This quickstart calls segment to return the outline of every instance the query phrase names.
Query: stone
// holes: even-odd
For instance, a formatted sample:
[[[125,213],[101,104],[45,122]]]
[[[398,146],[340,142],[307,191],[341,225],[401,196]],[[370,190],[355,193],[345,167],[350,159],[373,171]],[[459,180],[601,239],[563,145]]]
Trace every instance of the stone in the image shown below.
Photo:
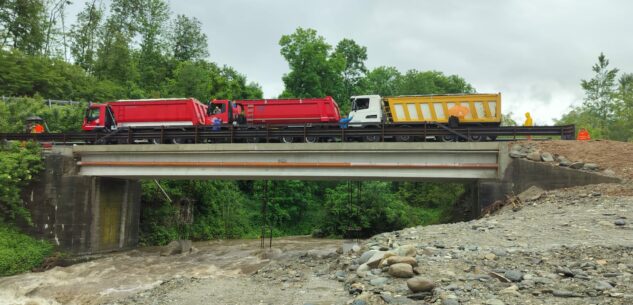
[[[569,165],[569,167],[573,169],[579,169],[584,168],[582,167],[586,164],[582,162],[575,162]]]
[[[569,268],[565,267],[557,267],[555,271],[557,273],[562,275],[566,277],[574,277],[574,274]]]
[[[610,282],[605,281],[599,281],[595,284],[594,289],[601,291],[608,290],[615,288],[609,283]]]
[[[178,254],[187,253],[191,251],[192,245],[192,241],[190,240],[176,240],[171,242],[167,245],[163,247],[163,249],[160,254],[162,256],[166,256]]]
[[[423,300],[432,296],[434,294],[431,292],[417,292],[419,293],[415,293],[408,295],[407,294],[407,298],[414,300]]]
[[[363,292],[365,288],[361,283],[360,283],[357,282],[350,285],[349,293],[355,295],[359,294]]]
[[[522,281],[523,277],[523,275],[520,271],[516,270],[507,270],[504,274],[505,277],[510,280],[514,282],[518,282]]]
[[[560,159],[559,157],[559,166],[564,167],[570,167],[573,163],[573,162],[569,160],[564,158],[565,157],[561,157]]]
[[[390,266],[394,264],[401,263],[409,264],[410,265],[414,267],[418,265],[417,261],[414,257],[406,256],[393,256],[389,257],[383,261],[383,265]]]
[[[488,305],[505,305],[504,302],[498,299],[489,299],[485,301],[485,304]]]
[[[413,245],[408,244],[410,245],[403,245],[395,249],[394,251],[397,256],[402,256],[415,257],[416,255],[416,247]]]
[[[444,299],[441,304],[444,305],[459,305],[459,301],[457,299],[447,298],[448,299]]]
[[[434,282],[429,279],[421,277],[413,277],[415,278],[408,279],[406,283],[407,283],[407,287],[413,292],[415,293],[420,292],[428,292],[433,290],[436,286]]]
[[[363,253],[358,260],[359,265],[360,264],[363,264],[367,262],[374,254],[378,252],[377,250],[370,250]]]
[[[365,277],[370,270],[369,266],[366,263],[361,265],[356,269],[356,274],[360,277]]]
[[[513,151],[510,151],[509,155],[511,156],[509,157],[516,158],[521,158],[525,156],[526,155],[519,151],[511,150]]]
[[[375,278],[369,281],[372,286],[382,286],[386,284],[388,280],[388,278],[382,277],[377,277],[379,278]]]
[[[626,225],[626,221],[623,219],[618,219],[614,221],[614,224],[617,226],[624,226]]]
[[[545,192],[546,191],[537,186],[532,186],[518,195],[517,196],[521,201],[522,202],[527,202],[536,200],[540,198]]]
[[[378,267],[380,263],[385,257],[385,255],[388,253],[385,251],[377,251],[372,257],[368,259],[366,263],[369,267],[374,268]]]
[[[352,305],[367,305],[367,302],[363,300],[359,299],[355,299],[351,304]]]
[[[502,282],[507,283],[511,282],[511,280],[500,274],[495,272],[489,272],[489,275],[492,277],[497,279]]]
[[[554,159],[551,153],[547,152],[543,152],[542,154],[541,152],[541,160],[545,162],[554,162]]]
[[[552,293],[553,296],[558,297],[582,297],[583,295],[578,294],[574,292],[566,290],[554,290]]]
[[[408,264],[404,263],[397,263],[392,265],[391,265],[388,272],[391,276],[399,278],[408,278],[413,277],[414,274],[412,266]]]
[[[606,170],[602,171],[602,174],[609,176],[614,176],[616,175],[615,171],[614,171],[610,169],[604,169]]]
[[[522,295],[518,292],[518,286],[514,285],[511,285],[511,286],[501,290],[499,293],[499,294],[506,295],[513,295],[518,296]]]
[[[494,260],[496,259],[496,255],[492,253],[486,253],[484,256],[485,259],[490,260]]]
[[[528,160],[535,161],[541,161],[541,153],[538,151],[535,151],[528,153],[526,157]]]
[[[583,165],[583,169],[587,170],[594,171],[599,169],[599,166],[597,164],[593,163],[586,163]]]

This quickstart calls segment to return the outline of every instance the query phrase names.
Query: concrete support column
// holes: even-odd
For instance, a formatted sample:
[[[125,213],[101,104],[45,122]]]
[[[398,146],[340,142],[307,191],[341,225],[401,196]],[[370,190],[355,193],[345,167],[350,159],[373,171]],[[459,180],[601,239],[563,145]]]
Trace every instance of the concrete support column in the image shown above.
[[[45,158],[46,170],[39,174],[35,182],[23,191],[23,197],[27,207],[31,213],[33,225],[22,224],[23,229],[35,236],[49,240],[58,246],[60,250],[78,254],[114,251],[134,247],[138,242],[141,187],[139,181],[109,178],[78,176],[72,157],[57,155],[50,155]]]

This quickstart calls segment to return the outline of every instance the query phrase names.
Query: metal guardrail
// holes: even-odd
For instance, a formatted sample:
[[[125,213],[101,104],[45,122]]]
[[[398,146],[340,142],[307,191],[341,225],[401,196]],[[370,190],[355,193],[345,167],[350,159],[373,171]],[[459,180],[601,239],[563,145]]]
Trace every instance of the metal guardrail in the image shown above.
[[[0,139],[9,140],[31,140],[43,142],[90,144],[122,144],[145,143],[222,143],[295,141],[304,142],[320,141],[337,142],[359,141],[370,142],[381,142],[395,140],[405,141],[404,139],[417,142],[425,141],[432,137],[449,141],[472,141],[495,140],[499,137],[508,137],[512,139],[523,136],[551,136],[566,140],[572,140],[575,136],[575,125],[556,126],[508,127],[485,126],[450,128],[444,127],[440,129],[436,123],[421,123],[400,127],[392,125],[388,125],[342,128],[337,124],[308,124],[301,126],[290,127],[279,125],[262,125],[240,126],[227,125],[213,126],[163,127],[150,129],[146,128],[120,128],[110,133],[98,132],[50,133],[33,134],[25,133],[0,133]]]
[[[43,103],[47,104],[49,108],[53,105],[78,105],[82,104],[82,102],[69,100],[64,100],[46,99],[42,99]],[[10,97],[2,96],[1,98],[3,102],[7,102],[8,101],[24,99],[26,97]]]

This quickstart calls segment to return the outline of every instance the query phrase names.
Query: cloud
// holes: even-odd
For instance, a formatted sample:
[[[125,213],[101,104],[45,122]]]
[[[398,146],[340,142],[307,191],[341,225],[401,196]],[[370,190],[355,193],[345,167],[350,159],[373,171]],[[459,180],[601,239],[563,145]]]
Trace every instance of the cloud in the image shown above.
[[[536,123],[548,124],[568,110],[570,105],[577,105],[582,101],[583,93],[579,85],[580,80],[592,77],[591,67],[601,52],[605,53],[614,66],[625,72],[633,72],[633,43],[630,38],[633,27],[633,2],[624,0],[595,1],[583,0],[563,0],[555,1],[539,0],[419,1],[337,0],[303,1],[190,0],[170,2],[173,12],[199,18],[209,39],[210,59],[218,63],[232,66],[252,80],[262,85],[266,96],[271,97],[278,95],[283,89],[282,75],[288,71],[288,65],[279,53],[278,41],[282,35],[292,33],[298,26],[314,28],[332,45],[344,38],[350,38],[368,48],[368,67],[394,66],[403,71],[410,69],[435,70],[462,76],[480,92],[503,92],[504,112],[514,112],[518,121],[523,121],[523,112],[532,111]]]

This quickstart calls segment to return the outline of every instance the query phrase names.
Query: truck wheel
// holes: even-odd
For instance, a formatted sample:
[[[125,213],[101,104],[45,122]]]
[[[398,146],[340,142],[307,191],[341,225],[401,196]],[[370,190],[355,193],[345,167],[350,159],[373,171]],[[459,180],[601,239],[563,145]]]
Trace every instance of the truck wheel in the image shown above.
[[[281,138],[281,142],[286,143],[293,143],[294,141],[294,137],[288,136],[282,136]]]
[[[469,141],[474,142],[479,142],[484,140],[485,138],[485,136],[475,135],[473,135],[469,137]]]
[[[451,135],[444,135],[446,136],[441,136],[440,139],[443,142],[457,142],[457,136]]]
[[[319,138],[315,136],[306,136],[308,137],[304,137],[306,138],[304,139],[306,143],[314,143],[318,142]]]
[[[363,138],[365,142],[378,142],[380,138],[380,136],[376,135],[368,135]]]
[[[395,136],[395,140],[398,142],[409,142],[413,140],[413,136],[407,135],[398,135],[400,136]],[[408,128],[411,126],[404,125],[406,126],[401,126],[401,128]]]

